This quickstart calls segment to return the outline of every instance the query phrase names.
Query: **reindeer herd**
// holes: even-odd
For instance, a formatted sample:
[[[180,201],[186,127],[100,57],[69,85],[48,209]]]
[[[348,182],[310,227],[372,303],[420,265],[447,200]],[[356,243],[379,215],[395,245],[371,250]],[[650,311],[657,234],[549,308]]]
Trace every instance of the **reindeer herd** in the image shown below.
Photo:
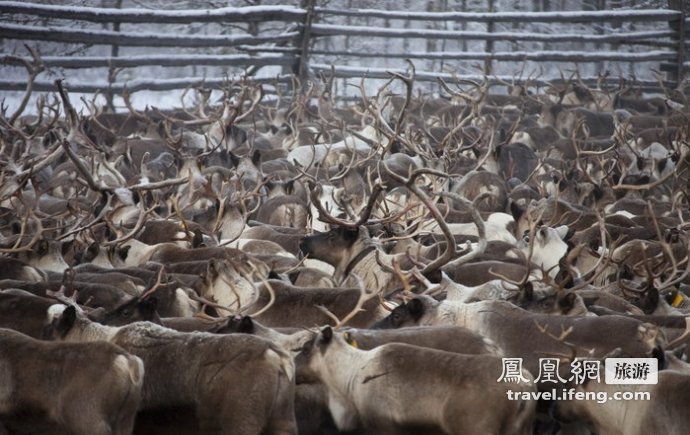
[[[346,432],[376,434],[687,434],[690,430],[690,366],[686,361],[689,302],[690,107],[682,92],[668,90],[650,98],[629,85],[590,88],[574,77],[557,86],[511,85],[507,95],[490,92],[489,82],[440,83],[440,97],[417,95],[413,66],[368,96],[364,82],[358,102],[333,101],[332,79],[269,96],[262,86],[248,82],[228,83],[221,96],[199,88],[194,103],[176,110],[135,109],[124,94],[127,111],[111,114],[89,100],[78,114],[60,79],[53,95],[39,97],[34,115],[25,114],[26,100],[13,114],[3,107],[0,119],[0,434],[317,434]],[[650,401],[536,400],[537,394],[553,385],[536,382],[544,357],[558,360],[567,379],[569,363],[602,360],[612,357],[656,358],[660,371],[657,385],[628,385],[630,391],[649,391]],[[570,379],[558,385],[582,391],[613,392],[615,386],[593,381],[577,385]],[[518,382],[500,382],[506,358],[519,359]],[[533,394],[534,400],[508,400],[512,393]]]

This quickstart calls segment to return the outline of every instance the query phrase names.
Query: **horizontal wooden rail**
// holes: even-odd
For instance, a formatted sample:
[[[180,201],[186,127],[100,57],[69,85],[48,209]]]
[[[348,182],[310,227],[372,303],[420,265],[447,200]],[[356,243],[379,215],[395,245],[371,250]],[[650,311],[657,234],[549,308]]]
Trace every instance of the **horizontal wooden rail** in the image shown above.
[[[235,81],[239,81],[240,77],[234,80],[230,78],[200,78],[192,77],[188,78],[162,79],[152,80],[145,79],[129,81],[125,83],[117,82],[110,85],[106,83],[83,83],[77,80],[72,81],[68,78],[64,79],[65,86],[70,92],[87,93],[103,93],[108,91],[117,93],[143,91],[166,91],[184,89],[190,87],[200,87],[218,89],[224,88]],[[261,78],[251,77],[245,79],[250,82],[267,84],[276,83],[289,83],[292,79],[292,75],[281,75],[274,77]],[[0,80],[0,89],[8,91],[23,91],[27,88],[26,81],[10,80]],[[57,91],[53,82],[38,81],[33,84],[34,91],[41,92]]]
[[[325,15],[330,15],[371,18],[429,21],[479,22],[534,23],[581,23],[602,22],[618,20],[629,22],[669,21],[680,18],[680,11],[647,9],[635,10],[601,11],[533,12],[499,12],[485,13],[463,12],[424,12],[392,11],[369,9],[345,9],[317,7],[315,12]]]
[[[145,32],[137,33],[130,33],[100,30],[85,30],[51,26],[45,27],[0,23],[0,38],[78,43],[115,45],[124,46],[171,47],[224,47],[242,45],[252,45],[270,43],[288,42],[299,36],[299,32],[289,32],[274,36],[226,35],[192,35],[149,33]]]
[[[0,1],[0,13],[25,14],[48,18],[68,19],[102,23],[111,23],[115,22],[128,23],[168,23],[187,24],[191,22],[235,22],[280,21],[302,21],[306,12],[302,9],[286,6],[253,6],[236,8],[230,7],[207,10],[159,10],[100,8],[47,5],[13,1]]]
[[[534,85],[545,86],[562,83],[566,80],[560,78],[554,79],[530,78],[518,79],[514,76],[502,75],[491,75],[487,77],[474,74],[470,75],[442,73],[427,71],[416,71],[415,79],[419,81],[436,81],[440,78],[450,83],[459,82],[470,80],[480,82],[486,79],[492,85],[505,85],[505,83],[517,83],[528,82]],[[392,72],[404,75],[408,72],[403,69],[355,67],[343,66],[336,66],[332,69],[330,64],[312,64],[312,69],[317,72],[321,72],[328,76],[332,74],[337,78],[389,79],[393,77]],[[595,86],[601,83],[613,88],[620,86],[620,80],[616,77],[607,78],[603,80],[599,77],[580,78],[583,83],[589,86]],[[632,84],[644,90],[658,90],[660,85],[659,80],[635,80]],[[672,87],[672,83],[664,81],[663,86]]]
[[[273,65],[292,65],[296,60],[297,56],[273,55],[251,55],[240,54],[236,55],[161,55],[113,57],[107,56],[100,57],[90,56],[81,57],[57,56],[45,56],[40,59],[47,68],[69,68],[73,69],[86,68],[113,67],[119,68],[147,66],[163,66],[167,67],[195,65],[220,66],[254,66],[259,67]],[[31,63],[31,59],[27,57],[4,56],[0,59],[0,63],[22,65],[26,62]]]
[[[312,28],[312,36],[345,36],[368,37],[384,37],[389,38],[396,37],[430,39],[501,41],[515,41],[558,42],[626,43],[631,44],[641,41],[650,40],[654,41],[664,38],[672,38],[675,33],[671,31],[655,31],[623,32],[612,34],[554,34],[527,32],[490,32],[468,31],[453,31],[412,28],[379,28],[360,26],[350,26],[315,24]]]
[[[507,52],[417,52],[400,53],[382,52],[368,52],[312,50],[311,55],[328,56],[372,58],[383,58],[443,60],[486,60],[509,61],[541,61],[564,62],[586,62],[609,61],[634,62],[659,61],[673,60],[678,55],[673,51],[652,51],[636,53],[616,52],[607,51],[603,52],[561,51],[543,51],[527,52],[523,51]]]

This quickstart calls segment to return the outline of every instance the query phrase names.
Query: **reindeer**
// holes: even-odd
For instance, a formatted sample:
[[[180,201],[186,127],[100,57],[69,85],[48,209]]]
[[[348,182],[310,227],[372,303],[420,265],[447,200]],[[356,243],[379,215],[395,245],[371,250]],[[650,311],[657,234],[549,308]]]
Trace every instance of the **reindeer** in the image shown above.
[[[313,338],[303,347],[296,360],[301,378],[319,380],[326,386],[328,393],[328,405],[336,425],[340,431],[357,429],[374,430],[378,433],[398,433],[411,430],[422,430],[426,433],[458,434],[463,433],[508,434],[530,434],[536,402],[509,402],[506,396],[507,384],[497,383],[491,368],[500,372],[501,358],[488,355],[463,355],[394,343],[381,345],[369,351],[357,349],[345,339],[342,333],[334,333],[330,327],[326,327],[313,334]],[[509,386],[520,391],[534,391],[534,385],[520,384]],[[473,397],[477,412],[468,412],[466,397]],[[522,372],[526,379],[532,380],[530,373]]]
[[[147,368],[142,390],[142,409],[151,409],[181,406],[194,408],[202,429],[237,434],[259,434],[265,431],[278,434],[296,434],[296,429],[293,405],[294,383],[294,366],[292,360],[283,350],[260,338],[248,336],[216,335],[202,333],[184,334],[147,322],[140,322],[121,327],[104,326],[90,321],[70,305],[53,322],[54,337],[60,341],[75,342],[107,341],[129,350],[141,358]]]
[[[471,303],[462,303],[450,301],[439,302],[426,295],[420,295],[395,308],[387,318],[373,325],[373,328],[394,328],[417,325],[456,325],[466,327],[492,340],[509,356],[524,358],[526,368],[533,373],[538,373],[537,355],[565,355],[570,350],[562,342],[541,331],[547,331],[554,335],[564,331],[571,331],[568,336],[568,341],[577,347],[578,354],[585,356],[600,356],[620,347],[625,355],[642,357],[650,354],[654,348],[662,345],[664,341],[662,332],[656,326],[619,316],[592,317],[552,315],[528,312],[506,301],[490,300]],[[601,334],[601,331],[610,331],[610,334]],[[594,351],[594,355],[589,355],[588,350]]]
[[[373,190],[369,200],[360,218],[354,224],[331,216],[320,203],[313,190],[311,199],[316,206],[322,219],[339,226],[327,232],[304,237],[300,245],[303,253],[324,261],[335,267],[334,278],[337,282],[345,282],[352,275],[357,275],[363,279],[365,287],[379,289],[383,292],[395,289],[395,264],[400,264],[400,259],[387,254],[373,243],[364,224],[373,224],[368,218],[383,187],[376,185]],[[487,242],[483,220],[476,209],[465,199],[457,197],[470,211],[479,236],[479,244],[458,258],[458,250],[452,233],[439,210],[430,198],[417,185],[415,180],[423,174],[446,175],[433,171],[422,169],[412,173],[408,179],[388,170],[388,175],[404,185],[419,198],[432,215],[446,240],[446,246],[443,254],[422,268],[421,274],[426,276],[438,273],[440,268],[452,260],[454,265],[460,265],[474,258],[485,250]]]
[[[658,374],[658,383],[651,385],[611,385],[592,380],[574,387],[576,392],[595,395],[598,400],[561,400],[557,402],[555,416],[562,421],[583,420],[591,424],[597,433],[635,435],[655,433],[674,434],[685,434],[690,421],[685,404],[690,400],[689,386],[690,380],[688,373],[670,370],[661,370]],[[635,400],[600,400],[601,394],[611,398],[624,392],[634,394]]]
[[[11,330],[0,329],[0,382],[2,386],[0,398],[0,415],[4,419],[19,413],[39,410],[50,420],[58,424],[61,430],[80,435],[94,434],[111,435],[126,435],[132,433],[135,417],[141,398],[144,379],[144,364],[140,358],[129,354],[116,345],[100,341],[91,343],[57,343],[40,341]]]
[[[43,339],[50,322],[49,315],[49,308],[57,303],[56,299],[50,298],[40,297],[25,291],[16,289],[0,290],[0,327],[15,330],[36,339]]]

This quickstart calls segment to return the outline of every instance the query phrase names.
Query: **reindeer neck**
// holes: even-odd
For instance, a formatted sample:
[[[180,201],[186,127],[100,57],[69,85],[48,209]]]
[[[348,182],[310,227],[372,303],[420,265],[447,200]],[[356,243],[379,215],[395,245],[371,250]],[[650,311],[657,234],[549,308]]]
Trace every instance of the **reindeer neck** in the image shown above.
[[[330,346],[337,346],[337,349],[329,349],[324,357],[324,367],[322,381],[328,386],[329,390],[333,390],[342,396],[347,397],[351,388],[357,381],[357,377],[362,368],[371,360],[372,355],[372,351],[362,351],[344,342],[342,343],[334,343]]]
[[[345,268],[343,272],[343,277],[347,277],[363,259],[373,252],[377,248],[374,246],[368,246],[359,251],[350,261]]]
[[[73,330],[67,335],[67,339],[71,341],[106,341],[111,342],[120,329],[119,327],[108,326],[95,322],[91,322],[83,321],[73,327]]]

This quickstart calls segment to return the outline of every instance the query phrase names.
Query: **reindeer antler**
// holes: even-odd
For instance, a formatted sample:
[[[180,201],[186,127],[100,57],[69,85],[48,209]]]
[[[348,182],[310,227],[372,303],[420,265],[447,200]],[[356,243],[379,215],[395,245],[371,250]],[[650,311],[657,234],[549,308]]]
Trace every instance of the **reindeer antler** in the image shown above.
[[[424,168],[413,171],[408,178],[404,178],[388,168],[387,164],[384,161],[382,166],[391,178],[406,186],[413,194],[417,196],[428,209],[434,219],[435,219],[446,239],[447,244],[444,253],[426,266],[421,272],[424,275],[428,275],[437,271],[443,266],[457,257],[458,253],[454,237],[444,219],[442,214],[428,195],[422,191],[420,187],[416,184],[416,179],[423,174],[430,174],[442,177],[449,177],[449,175],[442,172]],[[483,252],[487,245],[484,223],[475,206],[466,199],[462,197],[448,193],[444,193],[441,195],[447,195],[457,200],[470,210],[474,222],[478,229],[479,243],[476,250],[473,250],[465,254],[462,258],[457,260],[463,262],[468,261]]]
[[[358,228],[362,225],[374,223],[380,223],[380,219],[374,222],[368,220],[371,214],[378,198],[384,188],[379,183],[375,184],[368,201],[359,218],[356,222],[349,222],[335,217],[330,214],[321,203],[318,197],[320,186],[309,179],[308,183],[310,192],[310,199],[319,212],[319,219],[327,223],[347,228]]]

